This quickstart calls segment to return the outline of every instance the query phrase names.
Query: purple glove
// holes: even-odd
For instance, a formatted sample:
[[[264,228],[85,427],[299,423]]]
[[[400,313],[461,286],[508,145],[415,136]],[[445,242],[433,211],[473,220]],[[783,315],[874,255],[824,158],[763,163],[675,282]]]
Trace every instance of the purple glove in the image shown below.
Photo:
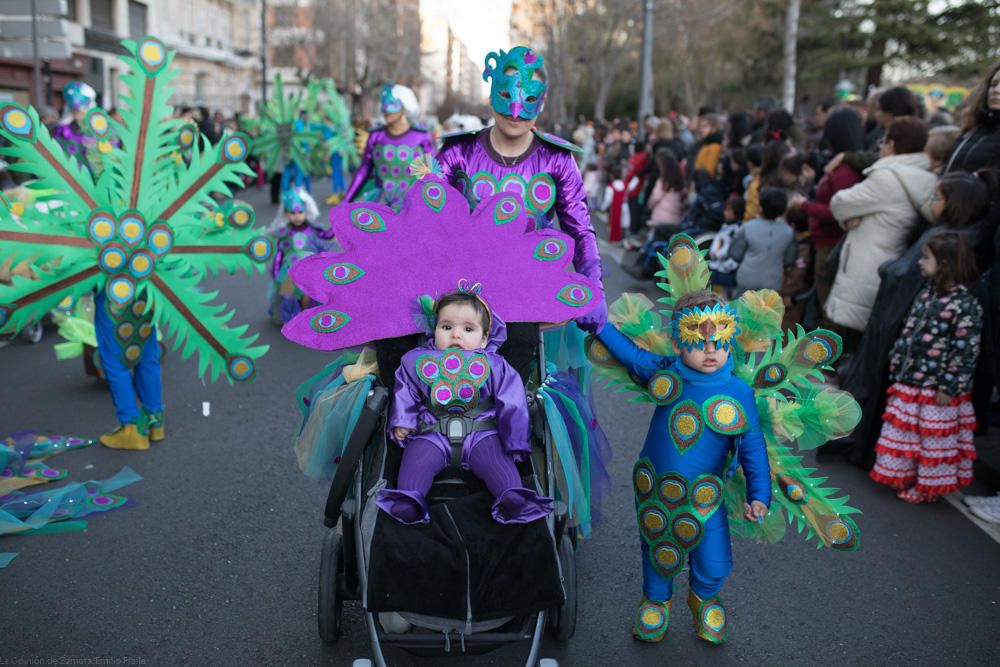
[[[607,322],[607,308],[606,303],[603,299],[592,311],[576,319],[576,324],[583,330],[589,333],[598,334]]]

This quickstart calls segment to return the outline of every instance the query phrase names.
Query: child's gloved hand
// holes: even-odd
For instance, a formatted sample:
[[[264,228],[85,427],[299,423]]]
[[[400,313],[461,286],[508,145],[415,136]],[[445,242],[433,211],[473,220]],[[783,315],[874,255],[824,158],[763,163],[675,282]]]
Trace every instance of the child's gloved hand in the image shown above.
[[[745,503],[744,508],[744,514],[746,519],[750,521],[754,521],[761,523],[768,512],[768,507],[760,501],[755,500],[750,503]]]
[[[393,427],[393,435],[395,439],[399,442],[403,442],[413,431],[413,429],[402,427]]]

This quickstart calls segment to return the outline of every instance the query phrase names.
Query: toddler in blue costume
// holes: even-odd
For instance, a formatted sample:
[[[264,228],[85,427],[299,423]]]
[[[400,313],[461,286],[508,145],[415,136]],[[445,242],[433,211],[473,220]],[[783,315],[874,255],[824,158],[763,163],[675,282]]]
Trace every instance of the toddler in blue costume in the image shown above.
[[[738,331],[735,313],[718,295],[704,289],[681,296],[674,306],[670,332],[676,357],[660,356],[638,347],[610,323],[601,330],[597,337],[638,382],[645,384],[658,403],[640,457],[634,468],[633,479],[642,544],[643,582],[644,596],[635,617],[632,634],[639,640],[653,642],[665,637],[671,606],[673,577],[682,569],[686,555],[690,561],[690,591],[688,599],[699,637],[715,644],[724,642],[727,632],[726,612],[718,594],[733,565],[727,514],[723,500],[728,455],[735,450],[731,466],[741,465],[748,484],[743,516],[750,521],[763,521],[771,502],[770,467],[751,386],[735,376],[729,347]]]

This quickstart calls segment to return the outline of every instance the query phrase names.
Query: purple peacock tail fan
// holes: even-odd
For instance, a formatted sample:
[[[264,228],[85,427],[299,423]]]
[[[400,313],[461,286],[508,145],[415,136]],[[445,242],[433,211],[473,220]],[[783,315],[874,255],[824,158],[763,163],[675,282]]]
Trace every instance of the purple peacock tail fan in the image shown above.
[[[575,245],[570,237],[556,230],[528,230],[532,226],[530,214],[520,199],[502,193],[485,198],[471,214],[463,194],[432,174],[409,189],[399,213],[382,204],[362,203],[340,205],[331,212],[331,227],[344,251],[318,254],[299,260],[289,272],[300,290],[320,304],[304,311],[281,329],[287,338],[305,346],[325,350],[347,348],[378,339],[402,336],[423,331],[413,316],[414,304],[421,295],[439,296],[457,289],[460,280],[482,284],[482,298],[508,322],[556,323],[581,317],[603,300],[602,285],[571,269]]]

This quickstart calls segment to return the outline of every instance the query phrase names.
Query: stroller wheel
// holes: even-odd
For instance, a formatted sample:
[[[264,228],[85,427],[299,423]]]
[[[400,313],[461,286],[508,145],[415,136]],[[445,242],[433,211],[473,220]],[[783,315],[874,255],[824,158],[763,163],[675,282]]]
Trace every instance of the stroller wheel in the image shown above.
[[[575,633],[577,609],[577,581],[575,557],[575,551],[572,540],[569,534],[564,533],[560,539],[557,551],[561,569],[566,598],[562,606],[551,610],[549,629],[553,637],[560,641],[568,641]]]
[[[341,582],[344,575],[343,544],[342,537],[332,527],[327,534],[323,542],[320,567],[320,576],[318,594],[318,627],[320,636],[324,642],[331,643],[335,642],[340,638],[343,600]]]
[[[24,326],[23,333],[24,337],[30,344],[38,344],[42,339],[44,334],[42,322],[40,321],[35,321]]]

